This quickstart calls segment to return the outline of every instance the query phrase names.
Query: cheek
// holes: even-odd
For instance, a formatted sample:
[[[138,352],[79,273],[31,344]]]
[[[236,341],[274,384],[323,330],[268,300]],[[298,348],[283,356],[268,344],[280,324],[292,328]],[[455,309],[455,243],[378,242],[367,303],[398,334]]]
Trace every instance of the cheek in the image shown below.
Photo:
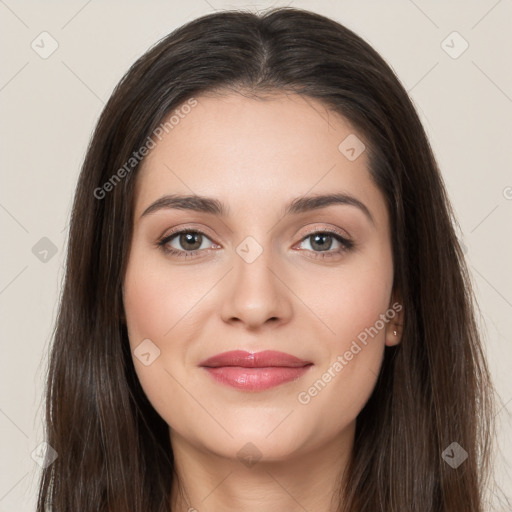
[[[385,344],[386,327],[395,314],[390,305],[393,276],[392,260],[389,252],[381,251],[375,253],[375,257],[362,258],[345,268],[340,268],[332,273],[314,276],[314,286],[309,287],[309,297],[318,316],[329,329],[322,329],[322,345],[326,350],[321,364],[313,378],[303,384],[301,392],[296,399],[307,412],[307,417],[312,418],[330,411],[323,426],[334,433],[339,426],[348,424],[356,418],[373,391],[381,365]]]
[[[184,272],[179,269],[171,271],[164,258],[154,258],[136,250],[131,255],[124,282],[124,294],[123,299],[132,348],[146,338],[162,341],[172,336],[176,326],[179,324],[179,329],[183,329],[183,320],[189,312],[207,290],[208,284],[198,279],[191,278],[190,272]]]
[[[131,254],[123,285],[123,297],[128,335],[135,371],[143,391],[155,409],[168,424],[186,405],[187,399],[178,382],[183,382],[184,378],[176,369],[184,366],[185,345],[189,335],[188,330],[191,316],[189,312],[205,292],[202,285],[179,270],[172,272],[163,258],[153,258],[151,254],[135,248]],[[137,354],[150,352],[148,365],[144,364]],[[146,345],[144,351],[139,349],[143,340]]]
[[[350,264],[344,265],[339,268],[317,271],[313,279],[302,280],[302,286],[299,292],[302,297],[307,297],[308,304],[321,320],[326,328],[321,330],[330,344],[341,350],[355,338],[366,329],[374,325],[381,315],[386,313],[390,305],[393,277],[392,260],[388,251],[381,251],[373,257],[367,256],[363,258],[354,257]],[[383,339],[384,333],[381,323],[378,335]]]

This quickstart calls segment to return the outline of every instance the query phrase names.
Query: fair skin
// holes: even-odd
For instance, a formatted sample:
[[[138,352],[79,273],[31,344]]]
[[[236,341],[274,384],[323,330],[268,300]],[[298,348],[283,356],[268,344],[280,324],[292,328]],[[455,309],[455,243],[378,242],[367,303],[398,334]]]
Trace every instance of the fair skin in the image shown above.
[[[395,301],[389,219],[383,196],[369,176],[366,151],[352,162],[337,148],[350,133],[364,140],[345,120],[311,98],[280,94],[262,100],[231,94],[197,96],[198,103],[148,154],[137,177],[133,235],[123,287],[126,320],[132,352],[147,338],[161,353],[149,366],[133,356],[135,370],[148,399],[168,425],[175,463],[187,499],[182,500],[175,484],[170,492],[177,512],[260,511],[307,511],[330,512],[336,509],[333,498],[353,445],[356,418],[375,386],[385,347],[399,343],[402,312],[395,315],[351,358],[344,356],[361,334],[386,313]],[[262,391],[239,390],[216,381],[198,364],[207,357],[230,350],[278,350],[313,363],[301,377]],[[228,209],[225,215],[174,208],[161,208],[142,215],[151,204],[168,193],[206,196],[220,200]],[[348,204],[332,204],[317,209],[284,215],[285,206],[295,198],[341,192],[358,200],[364,208]],[[167,247],[181,252],[198,251],[185,259],[164,252],[156,243],[174,230],[202,231],[196,241],[178,235],[167,242]],[[344,245],[329,234],[316,245],[314,234],[328,230],[354,241],[354,247],[340,252]],[[252,237],[249,252],[263,250],[250,263],[236,251],[247,237]],[[321,378],[327,382],[318,393],[307,391]],[[339,355],[344,360],[342,371],[332,370]],[[238,454],[239,450],[255,458],[251,463]],[[321,259],[326,251],[333,257]]]

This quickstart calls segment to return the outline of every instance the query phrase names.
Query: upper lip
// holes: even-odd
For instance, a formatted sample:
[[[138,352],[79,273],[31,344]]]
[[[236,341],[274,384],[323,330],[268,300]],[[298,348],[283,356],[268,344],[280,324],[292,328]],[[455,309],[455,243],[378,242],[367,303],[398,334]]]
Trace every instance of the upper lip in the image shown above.
[[[286,353],[270,350],[254,353],[241,350],[222,352],[199,363],[199,366],[208,367],[215,367],[234,366],[250,368],[277,367],[302,367],[313,363],[298,358],[292,355]]]

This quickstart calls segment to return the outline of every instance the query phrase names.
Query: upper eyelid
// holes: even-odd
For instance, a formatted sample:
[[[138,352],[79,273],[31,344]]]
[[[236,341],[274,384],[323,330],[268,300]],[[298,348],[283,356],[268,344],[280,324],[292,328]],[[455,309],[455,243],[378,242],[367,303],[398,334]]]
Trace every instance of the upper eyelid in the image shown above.
[[[302,240],[313,234],[318,233],[331,233],[339,236],[344,239],[351,240],[352,238],[346,231],[340,228],[337,229],[333,228],[311,228],[311,230],[308,230],[301,239]]]
[[[160,239],[161,240],[167,240],[171,239],[180,234],[187,233],[197,233],[207,237],[209,239],[213,242],[212,237],[206,232],[202,229],[193,227],[188,228],[186,226],[185,228],[181,228],[163,235]]]

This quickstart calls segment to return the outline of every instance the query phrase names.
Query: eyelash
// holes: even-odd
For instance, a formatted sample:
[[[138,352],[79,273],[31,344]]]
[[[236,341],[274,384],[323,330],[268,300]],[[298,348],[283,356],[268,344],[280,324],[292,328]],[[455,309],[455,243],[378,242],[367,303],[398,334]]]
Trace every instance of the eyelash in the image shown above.
[[[342,247],[334,251],[309,251],[315,254],[314,258],[321,259],[326,259],[337,256],[343,253],[351,250],[355,247],[355,243],[351,240],[341,235],[337,231],[325,229],[327,230],[318,230],[307,233],[300,241],[301,243],[316,234],[331,236],[340,243]],[[172,232],[156,242],[157,247],[161,249],[164,253],[181,258],[186,258],[193,257],[198,253],[206,250],[203,249],[198,249],[191,251],[178,250],[174,249],[170,249],[166,246],[172,239],[181,234],[199,234],[209,239],[208,235],[201,231],[194,229],[186,229],[178,231]]]

